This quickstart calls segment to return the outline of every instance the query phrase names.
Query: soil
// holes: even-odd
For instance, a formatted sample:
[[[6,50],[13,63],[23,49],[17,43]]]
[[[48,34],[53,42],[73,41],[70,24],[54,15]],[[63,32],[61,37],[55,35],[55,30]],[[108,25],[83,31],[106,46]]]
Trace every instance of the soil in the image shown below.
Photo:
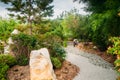
[[[8,70],[7,75],[8,73],[7,78],[8,76],[8,80],[30,80],[30,70],[28,65],[26,66],[22,66],[16,65],[14,66]]]
[[[84,42],[82,42],[78,44],[77,48],[78,48],[83,51],[88,53],[95,54],[99,56],[108,62],[114,64],[114,62],[116,58],[116,56],[113,56],[109,54],[105,51],[101,51],[91,42],[87,42],[87,44]]]
[[[73,80],[73,79],[77,74],[80,70],[76,65],[74,65],[67,61],[64,61],[63,63],[63,67],[62,65],[61,69],[55,69],[55,73],[57,77],[57,80]]]
[[[79,68],[75,65],[74,65],[69,62],[65,60],[63,63],[62,67],[59,69],[55,69],[55,73],[57,78],[57,80],[73,80],[73,79],[77,74],[79,72]],[[17,65],[8,70],[7,75],[8,73],[8,80],[30,80],[30,71],[29,73],[30,70],[28,65],[26,66],[19,66]]]

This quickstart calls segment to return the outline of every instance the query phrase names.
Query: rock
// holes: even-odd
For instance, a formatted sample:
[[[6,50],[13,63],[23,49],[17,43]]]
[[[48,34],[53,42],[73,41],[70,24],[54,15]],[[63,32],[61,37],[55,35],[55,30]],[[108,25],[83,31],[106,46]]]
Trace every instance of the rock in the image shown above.
[[[97,50],[97,46],[93,46],[93,49]]]
[[[10,47],[11,46],[7,45],[5,46],[4,47],[4,54],[6,54],[10,53],[10,49],[9,51]]]
[[[20,33],[17,29],[14,29],[12,33],[10,34],[12,35],[16,35]],[[8,42],[7,42],[10,46],[10,44],[14,44],[12,38],[13,37],[9,37]]]
[[[12,39],[12,37],[9,37],[8,40],[7,44],[4,46],[4,54],[7,54],[11,52],[10,47],[11,44],[15,44],[14,43]],[[16,29],[15,28],[11,34],[12,35],[20,34],[18,33],[20,32]]]
[[[13,44],[14,44],[12,38],[13,37],[9,37],[8,39],[8,43],[7,41],[8,45]]]
[[[11,34],[15,34],[13,35],[18,34],[21,33],[16,29],[15,28]]]
[[[31,51],[30,58],[30,76],[31,80],[56,80],[56,77],[53,70],[53,66],[51,62],[49,53],[47,49],[45,48],[43,48],[39,50],[35,50]]]

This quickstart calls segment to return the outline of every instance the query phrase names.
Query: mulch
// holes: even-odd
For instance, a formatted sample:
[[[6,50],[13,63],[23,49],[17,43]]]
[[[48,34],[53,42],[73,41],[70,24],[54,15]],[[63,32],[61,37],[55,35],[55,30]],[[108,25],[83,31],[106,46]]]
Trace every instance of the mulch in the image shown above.
[[[78,66],[77,68],[77,66],[72,64],[69,62],[65,60],[63,63],[62,67],[59,69],[55,69],[55,73],[57,78],[57,80],[73,80],[73,79],[77,74],[80,70]],[[14,67],[10,68],[7,72],[7,76],[8,80],[30,80],[30,69],[29,65],[25,66],[22,66],[16,65]]]
[[[80,70],[78,66],[77,68],[77,66],[72,64],[69,62],[65,60],[63,63],[63,66],[59,69],[55,69],[55,73],[57,77],[57,80],[73,80],[73,78],[77,75]]]

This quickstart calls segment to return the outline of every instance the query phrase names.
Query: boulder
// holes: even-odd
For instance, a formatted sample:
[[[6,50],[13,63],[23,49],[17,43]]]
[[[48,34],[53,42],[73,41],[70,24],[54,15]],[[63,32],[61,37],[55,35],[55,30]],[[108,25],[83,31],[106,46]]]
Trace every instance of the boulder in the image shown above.
[[[51,62],[49,53],[47,49],[45,48],[43,48],[39,50],[35,50],[31,51],[30,58],[30,64],[29,62],[30,66],[30,79],[33,80],[56,80],[56,77],[54,73],[53,66]]]
[[[4,54],[6,54],[11,53],[10,46],[11,44],[15,44],[14,43],[11,36],[10,38],[9,36],[7,44],[4,46]],[[11,35],[15,35],[21,33],[16,29],[14,29],[12,33],[11,34]]]

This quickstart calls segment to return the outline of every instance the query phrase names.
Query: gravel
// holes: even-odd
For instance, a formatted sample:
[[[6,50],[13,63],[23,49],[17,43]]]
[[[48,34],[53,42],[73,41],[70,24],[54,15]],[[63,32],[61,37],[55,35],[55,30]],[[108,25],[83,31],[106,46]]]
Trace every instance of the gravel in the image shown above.
[[[69,46],[65,48],[66,52],[67,52],[67,56],[66,59],[72,63],[76,65],[80,68],[80,72],[79,73],[74,79],[75,80],[116,80],[117,76],[116,71],[115,73],[113,65],[104,60],[100,57],[95,54],[92,54],[84,52],[76,48],[71,45],[69,45]]]

